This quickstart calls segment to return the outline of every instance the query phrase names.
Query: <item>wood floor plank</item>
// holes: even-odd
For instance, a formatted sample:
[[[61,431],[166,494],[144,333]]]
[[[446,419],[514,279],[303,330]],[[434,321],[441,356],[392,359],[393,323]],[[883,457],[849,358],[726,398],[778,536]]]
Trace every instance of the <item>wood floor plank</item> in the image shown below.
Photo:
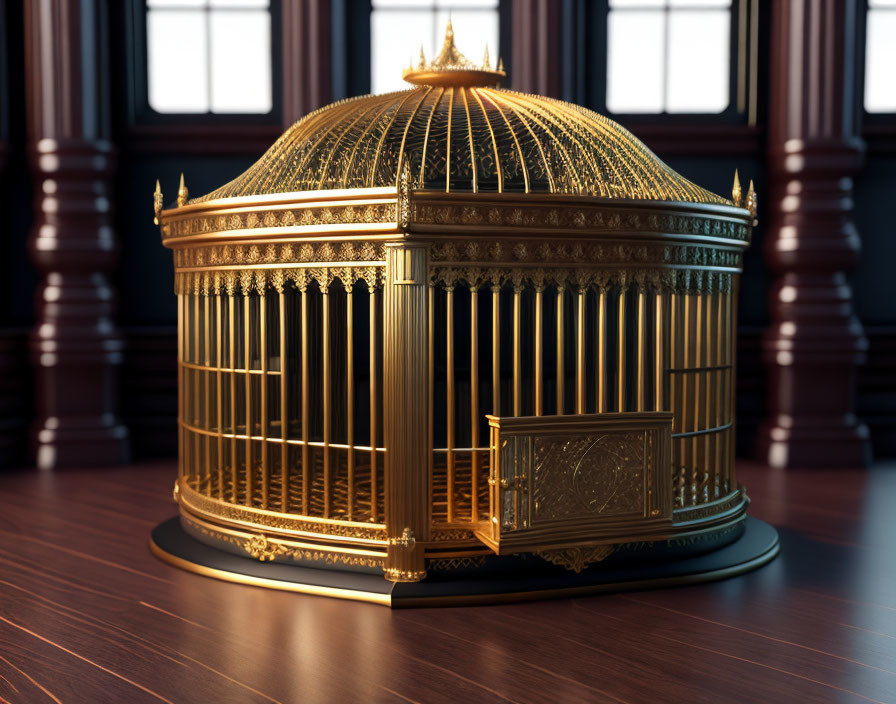
[[[226,583],[177,570],[155,559],[146,547],[151,526],[177,513],[169,495],[176,472],[173,463],[161,462],[110,470],[47,473],[19,472],[0,475],[0,702],[142,702],[202,703],[459,702],[603,702],[633,704],[663,701],[702,702],[896,702],[896,515],[896,467],[863,472],[777,472],[746,462],[738,469],[753,501],[750,512],[780,526],[783,556],[762,570],[723,582],[670,590],[505,606],[402,611]]]

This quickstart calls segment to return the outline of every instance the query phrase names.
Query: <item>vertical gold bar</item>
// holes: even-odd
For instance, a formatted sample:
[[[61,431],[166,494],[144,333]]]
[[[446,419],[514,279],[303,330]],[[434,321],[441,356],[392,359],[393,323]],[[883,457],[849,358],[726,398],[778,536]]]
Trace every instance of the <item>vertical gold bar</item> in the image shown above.
[[[204,345],[204,368],[202,372],[204,409],[203,427],[206,431],[211,429],[211,408],[210,369],[211,365],[210,352],[210,336],[211,332],[210,313],[210,298],[207,291],[203,295],[203,323]],[[211,436],[208,432],[204,436],[205,472],[207,479],[207,495],[212,496]]]
[[[378,482],[377,475],[378,471],[377,452],[377,419],[378,415],[377,390],[377,317],[376,313],[377,303],[377,294],[375,286],[371,285],[368,291],[369,295],[369,357],[370,367],[369,371],[370,379],[369,383],[370,391],[370,448],[371,521],[377,522],[379,518],[378,513]]]
[[[310,385],[309,352],[309,318],[307,284],[301,288],[301,317],[302,397],[302,513],[306,515],[310,514],[310,480],[311,476],[310,457]]]
[[[447,520],[450,524],[454,519],[455,507],[455,455],[454,451],[455,443],[455,386],[454,363],[454,317],[453,284],[445,287],[446,295],[446,398],[447,402],[446,417],[447,473]]]
[[[245,414],[246,418],[245,429],[246,434],[245,439],[245,480],[246,486],[245,505],[252,506],[254,497],[254,489],[252,475],[252,430],[253,426],[252,413],[251,372],[251,352],[250,348],[251,342],[251,302],[248,290],[244,289],[243,293],[244,309],[244,343]]]
[[[543,414],[543,405],[544,401],[543,396],[543,286],[539,283],[536,288],[535,296],[534,345],[534,372],[535,380],[534,397],[535,415],[539,416]]]
[[[238,476],[237,443],[238,430],[236,408],[236,370],[237,366],[236,358],[235,321],[235,303],[236,299],[235,292],[228,288],[228,320],[229,342],[230,390],[231,441],[230,448],[232,503],[238,502]]]
[[[704,334],[706,347],[704,355],[706,367],[716,366],[715,353],[713,346],[715,319],[714,305],[716,300],[715,292],[709,290],[704,296],[706,301],[705,326]],[[714,492],[721,483],[716,479],[720,477],[718,466],[714,464],[712,454],[713,444],[718,434],[714,432],[704,436],[703,443],[704,461],[705,471],[709,474],[710,499],[716,496]],[[704,422],[704,428],[716,428],[713,417],[713,382],[715,378],[715,371],[707,371],[705,375],[703,408]]]
[[[330,516],[331,506],[331,460],[330,456],[331,428],[331,383],[330,340],[329,287],[321,287],[322,299],[322,382],[323,388],[322,411],[323,437],[323,514],[325,518]]]
[[[559,284],[557,288],[556,305],[557,327],[556,372],[556,414],[561,415],[565,413],[564,402],[565,390],[564,386],[565,378],[565,349],[564,338],[565,334],[564,325],[564,296],[565,290],[563,285]]]
[[[714,426],[718,428],[724,424],[721,399],[722,388],[726,374],[722,355],[723,347],[722,337],[723,333],[723,295],[720,289],[713,294],[715,301],[715,305],[713,345],[714,346],[713,363],[717,368],[713,376],[714,382],[714,396],[712,400],[712,418]],[[713,454],[715,466],[720,479],[721,491],[727,491],[727,470],[722,460],[722,449],[725,431],[719,430],[714,435]]]
[[[695,370],[693,374],[693,424],[691,430],[698,431],[703,429],[702,389],[703,375],[702,368],[704,364],[703,354],[704,322],[704,313],[705,295],[695,292],[695,332],[693,342],[695,361]],[[698,488],[702,481],[700,469],[701,458],[700,447],[702,436],[696,435],[691,437],[692,467],[692,480]],[[699,503],[699,494],[697,499]]]
[[[626,292],[623,288],[619,295],[618,309],[617,342],[618,348],[617,371],[617,411],[622,412],[627,411],[625,402],[626,390],[626,321]]]
[[[226,500],[224,489],[224,454],[223,431],[223,388],[222,359],[223,335],[221,301],[221,291],[217,287],[215,293],[216,302],[215,306],[216,311],[216,394],[217,459],[218,471],[218,492],[217,499]]]
[[[353,520],[354,512],[355,478],[354,417],[354,352],[353,347],[354,343],[353,328],[353,295],[351,286],[346,286],[346,399],[347,407],[346,416],[347,456],[348,487],[347,508],[347,520]]]
[[[664,411],[664,388],[665,384],[664,373],[664,361],[666,352],[665,337],[664,302],[662,290],[657,290],[655,294],[655,387],[654,411]]]
[[[201,400],[200,379],[202,372],[197,368],[201,363],[199,351],[200,347],[199,291],[194,289],[193,300],[193,314],[192,327],[193,335],[191,351],[191,361],[194,365],[190,371],[193,383],[193,392],[191,400],[191,421],[194,427],[201,427]],[[200,454],[201,436],[195,432],[191,432],[191,439],[194,459],[193,470],[195,475],[196,489],[201,490],[202,480],[208,480],[207,476],[203,478],[201,474],[201,459]]]
[[[646,377],[648,372],[646,362],[646,294],[642,285],[638,291],[638,297],[637,301],[638,307],[637,328],[638,326],[637,341],[637,391],[636,410],[640,412],[644,411],[646,407]]]
[[[578,291],[577,314],[576,345],[576,414],[582,414],[586,413],[585,404],[585,324],[586,302],[587,291],[584,287]]]
[[[492,285],[492,329],[493,333],[492,346],[492,414],[496,416],[500,416],[500,399],[501,395],[500,380],[500,285],[496,283]]]
[[[433,477],[434,459],[434,425],[435,351],[435,284],[430,280],[427,285],[427,309],[429,313],[427,320],[427,338],[426,357],[428,369],[427,374],[427,391],[430,402],[427,407],[428,468],[429,476]],[[384,399],[386,394],[384,389]]]
[[[732,423],[732,427],[728,432],[730,443],[728,454],[728,464],[730,481],[732,487],[736,486],[735,465],[735,452],[736,454],[734,425],[735,419],[735,389],[736,379],[735,375],[737,351],[736,346],[737,340],[736,335],[737,325],[739,280],[729,274],[733,280],[730,289],[730,313],[727,317],[727,331],[726,336],[729,347],[729,380],[727,387],[729,395],[728,404],[728,420]]]
[[[672,435],[676,434],[681,432],[682,415],[678,391],[678,383],[680,376],[680,364],[679,349],[681,328],[680,323],[680,307],[679,296],[673,291],[670,296],[669,333],[669,408],[673,414]],[[676,437],[672,439],[672,454],[673,476],[678,478],[681,465],[680,445]],[[683,497],[680,493],[679,498]]]
[[[692,336],[693,336],[691,294],[686,292],[683,296],[683,324],[682,341],[683,345],[682,362],[682,368],[688,370],[692,368],[693,345]],[[690,389],[692,381],[693,372],[689,371],[681,373],[682,381],[682,389],[680,406],[682,415],[681,431],[686,432],[692,429],[692,402],[690,398]],[[682,438],[682,464],[688,476],[694,473],[689,451],[690,445],[687,438]],[[685,495],[691,495],[692,491],[686,490]]]
[[[268,374],[266,305],[265,290],[263,286],[259,290],[259,328],[260,340],[259,344],[260,364],[260,380],[259,409],[261,438],[261,500],[263,508],[268,508],[269,502],[269,490],[268,431],[268,417],[267,396]]]
[[[603,413],[607,412],[607,367],[606,350],[607,346],[606,333],[607,326],[606,321],[606,299],[607,295],[605,289],[600,287],[598,303],[598,333],[597,385],[596,393],[597,403],[597,413]]]
[[[522,409],[521,348],[521,285],[514,285],[513,312],[513,415],[519,417],[522,413]]]
[[[481,459],[480,454],[476,449],[479,445],[479,379],[478,356],[478,285],[470,284],[470,337],[471,341],[470,354],[470,386],[471,408],[471,447],[473,448],[471,460],[472,464],[471,487],[471,520],[474,522],[478,521],[479,481],[479,474],[481,470]]]
[[[178,364],[178,443],[179,475],[182,477],[186,475],[185,432],[184,424],[185,420],[184,403],[186,388],[184,369],[184,331],[186,310],[185,295],[181,291],[178,295],[178,319],[177,332]]]
[[[281,435],[280,470],[281,479],[280,510],[285,513],[288,509],[289,488],[288,433],[288,403],[287,352],[286,313],[285,309],[286,305],[285,290],[281,287],[278,293],[279,336],[280,348],[280,413]]]

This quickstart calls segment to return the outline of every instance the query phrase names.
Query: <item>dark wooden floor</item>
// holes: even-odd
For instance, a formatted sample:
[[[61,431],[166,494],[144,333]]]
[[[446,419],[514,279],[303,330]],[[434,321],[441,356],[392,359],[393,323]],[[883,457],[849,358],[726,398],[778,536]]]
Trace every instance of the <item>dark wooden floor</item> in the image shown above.
[[[504,606],[405,611],[224,583],[183,572],[157,561],[146,548],[150,528],[175,512],[170,496],[175,468],[167,463],[103,471],[0,474],[0,702],[126,703],[155,702],[478,702],[896,702],[896,465],[869,471],[775,471],[744,464],[739,473],[753,500],[752,514],[779,526],[783,555],[758,572],[714,584],[660,591]]]

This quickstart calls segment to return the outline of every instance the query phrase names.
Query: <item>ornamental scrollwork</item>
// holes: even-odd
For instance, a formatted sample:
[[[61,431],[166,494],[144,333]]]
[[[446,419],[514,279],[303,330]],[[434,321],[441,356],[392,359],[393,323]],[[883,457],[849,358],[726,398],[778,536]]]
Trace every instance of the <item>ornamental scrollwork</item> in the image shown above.
[[[534,553],[546,561],[572,572],[579,573],[594,563],[602,561],[615,551],[616,545],[600,545],[592,547],[579,547],[539,551]]]

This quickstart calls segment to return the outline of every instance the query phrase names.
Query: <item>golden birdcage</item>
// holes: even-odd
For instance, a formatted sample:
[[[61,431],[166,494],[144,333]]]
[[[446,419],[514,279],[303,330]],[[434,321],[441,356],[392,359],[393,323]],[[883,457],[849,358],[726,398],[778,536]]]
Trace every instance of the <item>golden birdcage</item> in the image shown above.
[[[411,90],[336,102],[296,122],[246,173],[206,196],[190,200],[182,179],[175,208],[164,210],[158,186],[154,204],[164,243],[173,250],[178,307],[180,470],[174,492],[180,508],[179,530],[222,554],[243,556],[239,568],[204,565],[205,573],[300,590],[389,601],[388,581],[446,584],[508,569],[586,581],[552,583],[577,590],[600,582],[603,566],[648,562],[656,556],[717,549],[743,536],[746,497],[734,474],[734,349],[738,279],[756,211],[753,187],[743,199],[737,181],[731,201],[712,194],[672,171],[625,129],[596,113],[566,102],[499,89],[504,67],[475,66],[456,51],[450,25],[440,55],[403,72]],[[380,575],[381,589],[330,584],[311,567],[345,575]],[[154,538],[156,551],[183,565],[203,562],[161,546],[165,536]]]

